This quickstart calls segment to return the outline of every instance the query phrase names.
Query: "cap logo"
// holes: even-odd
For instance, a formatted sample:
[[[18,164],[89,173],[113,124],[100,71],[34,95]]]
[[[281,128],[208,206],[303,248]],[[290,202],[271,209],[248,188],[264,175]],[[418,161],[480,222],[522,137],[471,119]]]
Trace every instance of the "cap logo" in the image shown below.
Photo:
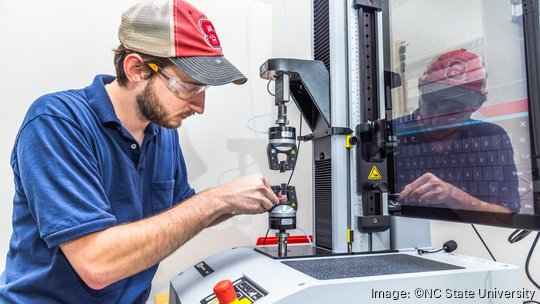
[[[199,27],[201,30],[208,44],[213,48],[220,49],[221,47],[220,42],[214,27],[210,20],[206,19],[200,19],[199,22]]]
[[[467,62],[459,60],[452,60],[452,61],[448,63],[448,66],[445,72],[445,76],[448,80],[457,81],[464,81],[466,77],[469,67]]]

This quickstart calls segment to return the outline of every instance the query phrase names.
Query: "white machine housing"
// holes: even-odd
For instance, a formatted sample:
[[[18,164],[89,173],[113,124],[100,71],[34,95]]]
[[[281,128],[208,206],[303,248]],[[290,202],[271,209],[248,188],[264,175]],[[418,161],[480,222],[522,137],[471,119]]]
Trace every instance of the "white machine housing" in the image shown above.
[[[206,267],[213,269],[210,274],[203,276],[197,269],[195,265],[186,269],[171,280],[170,304],[191,303],[218,303],[212,291],[213,286],[223,279],[230,279],[236,286],[238,298],[247,298],[256,303],[278,303],[282,304],[315,303],[402,303],[420,304],[424,303],[487,304],[512,304],[522,303],[524,299],[530,295],[524,290],[520,290],[520,276],[518,267],[450,253],[439,253],[419,256],[416,251],[367,255],[347,255],[318,258],[305,258],[278,260],[270,258],[256,251],[251,247],[239,247],[223,251],[204,260]],[[337,278],[331,279],[330,276],[344,276],[340,266],[324,274],[328,269],[322,266],[317,275],[326,279],[317,279],[285,264],[286,263],[324,263],[330,261],[337,265],[359,265],[356,277]],[[404,261],[416,261],[417,265],[412,268],[393,261],[394,256],[405,257]],[[416,267],[425,269],[419,272],[400,273],[403,266],[411,270]],[[438,267],[455,269],[426,271],[425,265]],[[500,294],[505,291],[515,291],[511,299]],[[385,265],[369,264],[374,260],[386,261]],[[380,276],[381,270],[395,273]],[[238,288],[239,283],[244,286]]]

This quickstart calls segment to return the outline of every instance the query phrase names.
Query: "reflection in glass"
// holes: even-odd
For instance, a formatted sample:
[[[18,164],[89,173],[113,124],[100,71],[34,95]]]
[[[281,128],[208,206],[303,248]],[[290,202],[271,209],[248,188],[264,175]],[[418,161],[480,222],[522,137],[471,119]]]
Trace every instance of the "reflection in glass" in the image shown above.
[[[392,92],[393,115],[392,125],[398,142],[394,157],[395,183],[398,200],[402,205],[445,208],[503,213],[533,213],[532,195],[528,106],[522,34],[518,23],[500,21],[508,8],[508,2],[500,0],[490,1],[489,14],[485,14],[483,2],[456,0],[464,5],[440,0],[434,1],[411,0],[407,1],[390,1],[390,33],[393,58],[392,69],[400,74],[403,85]],[[412,21],[404,17],[420,11],[429,11],[430,18]]]

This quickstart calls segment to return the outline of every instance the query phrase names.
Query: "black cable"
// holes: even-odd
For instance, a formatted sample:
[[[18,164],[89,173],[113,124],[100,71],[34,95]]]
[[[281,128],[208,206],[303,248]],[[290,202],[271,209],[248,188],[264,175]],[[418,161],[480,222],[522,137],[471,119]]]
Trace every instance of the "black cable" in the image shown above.
[[[540,286],[532,277],[529,270],[529,266],[532,255],[533,252],[535,248],[540,237],[540,232],[538,232],[532,244],[527,257],[525,265],[525,271],[528,278],[531,282],[536,288],[540,289]]]
[[[526,230],[519,229],[515,230],[510,234],[508,238],[508,242],[512,244],[520,241],[529,235],[532,231]]]
[[[442,251],[443,250],[442,248],[437,250],[431,251],[429,251],[421,249],[416,248],[417,250],[418,255],[422,255],[426,253],[437,253]]]
[[[540,304],[540,302],[532,300],[529,300],[522,303],[526,304],[531,303],[536,304]]]
[[[483,239],[477,230],[474,224],[471,224],[472,228],[473,228],[477,235],[480,239],[486,249],[490,255],[493,260],[493,261],[497,261],[491,252],[487,245],[484,241]]]
[[[441,249],[435,250],[427,250],[416,248],[419,255],[421,255],[427,253],[437,253],[444,250],[444,251],[449,253],[455,251],[458,247],[457,243],[453,240],[449,240],[444,243]]]
[[[290,182],[295,171],[296,166],[295,165],[291,173],[287,183],[287,187],[289,186]],[[302,114],[300,114],[300,123],[298,136],[301,136],[302,130]],[[296,152],[298,158],[300,147],[301,142],[299,139],[297,142],[297,150]]]
[[[266,245],[266,241],[268,234],[270,230],[270,228],[268,228],[264,238],[263,243],[262,245],[265,246]]]
[[[540,236],[540,232],[538,232],[532,244],[527,257],[525,265],[525,272],[528,278],[531,282],[536,288],[540,289],[539,285],[532,277],[530,273],[530,261],[534,250],[536,246]],[[508,242],[512,244],[520,241],[529,235],[533,231],[518,229],[513,231],[508,238]],[[522,303],[536,303],[540,304],[540,302],[531,300]]]

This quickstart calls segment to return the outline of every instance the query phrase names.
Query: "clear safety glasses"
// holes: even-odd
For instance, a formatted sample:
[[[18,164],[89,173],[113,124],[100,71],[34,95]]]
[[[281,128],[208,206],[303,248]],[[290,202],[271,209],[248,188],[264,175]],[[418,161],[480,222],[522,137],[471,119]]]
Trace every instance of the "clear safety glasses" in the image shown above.
[[[205,91],[209,88],[209,85],[201,84],[196,84],[188,83],[175,76],[172,76],[168,74],[162,69],[154,63],[147,63],[148,66],[155,72],[163,77],[167,81],[167,85],[168,89],[181,99],[186,100],[190,99],[192,97]]]

